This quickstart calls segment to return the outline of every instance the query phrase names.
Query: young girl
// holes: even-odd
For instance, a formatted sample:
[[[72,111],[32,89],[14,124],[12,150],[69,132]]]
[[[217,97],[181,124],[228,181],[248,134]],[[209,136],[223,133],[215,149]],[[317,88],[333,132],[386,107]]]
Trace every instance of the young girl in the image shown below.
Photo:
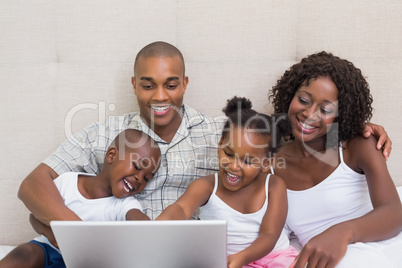
[[[268,174],[272,155],[278,147],[283,132],[288,131],[289,123],[284,115],[277,118],[258,113],[251,109],[251,103],[248,99],[235,97],[229,101],[224,111],[228,118],[223,130],[218,150],[219,158],[219,173],[200,178],[191,183],[187,190],[176,202],[165,209],[156,220],[190,219],[197,209],[201,206],[200,220],[226,220],[228,233],[227,261],[230,268],[241,267],[288,267],[297,255],[296,251],[290,246],[287,237],[282,231],[287,216],[287,202],[286,189],[282,179],[275,175]]]
[[[299,239],[303,248],[297,260],[295,267],[323,267],[398,267],[402,267],[402,235],[388,239],[399,234],[402,228],[402,211],[401,202],[387,168],[384,157],[375,147],[375,138],[364,139],[360,134],[365,124],[372,116],[372,98],[369,91],[369,87],[360,70],[349,62],[324,51],[307,57],[287,71],[273,88],[271,96],[276,112],[286,112],[292,124],[292,132],[287,133],[292,141],[281,148],[275,157],[285,162],[285,168],[275,167],[273,172],[284,179],[288,192],[289,207],[287,225]],[[390,239],[384,242],[366,243],[365,242]]]

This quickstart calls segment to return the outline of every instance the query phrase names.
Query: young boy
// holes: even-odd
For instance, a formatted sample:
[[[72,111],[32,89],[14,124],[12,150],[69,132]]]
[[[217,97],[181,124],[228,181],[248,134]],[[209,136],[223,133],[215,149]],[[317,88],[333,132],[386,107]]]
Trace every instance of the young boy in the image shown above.
[[[120,133],[114,140],[105,155],[103,168],[98,175],[74,172],[62,173],[54,182],[64,200],[65,205],[84,221],[113,221],[136,220],[150,220],[144,213],[142,207],[136,198],[129,198],[141,192],[157,171],[160,163],[160,150],[156,142],[145,133],[133,129],[129,129]],[[45,227],[41,233],[46,234],[16,248],[7,255],[0,263],[0,267],[65,267],[63,260],[58,249],[51,244],[55,244],[53,234]]]

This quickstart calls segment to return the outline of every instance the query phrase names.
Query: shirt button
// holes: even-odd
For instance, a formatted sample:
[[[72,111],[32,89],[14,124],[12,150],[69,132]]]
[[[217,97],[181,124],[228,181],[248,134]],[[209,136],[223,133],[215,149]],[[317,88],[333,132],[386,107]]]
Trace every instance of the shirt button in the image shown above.
[[[168,174],[171,178],[174,174],[173,170],[171,169],[169,169]]]
[[[165,206],[168,206],[169,205],[169,201],[167,200],[166,200],[163,202]]]

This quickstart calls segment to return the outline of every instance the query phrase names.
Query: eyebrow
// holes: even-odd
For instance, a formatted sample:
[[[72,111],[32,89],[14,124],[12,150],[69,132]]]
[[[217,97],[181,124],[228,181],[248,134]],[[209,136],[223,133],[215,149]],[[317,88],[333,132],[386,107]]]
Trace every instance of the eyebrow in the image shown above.
[[[239,156],[237,157],[242,160],[246,159],[250,160],[255,159],[259,158],[255,156],[248,153],[242,157],[240,158],[240,157],[236,152],[235,154]],[[222,148],[222,150],[227,149],[231,152],[229,153],[234,153],[234,150],[229,147],[230,146],[226,146]]]
[[[306,91],[303,90],[298,92],[302,92],[305,93],[311,97],[312,97],[312,94]],[[324,100],[324,102],[331,104],[335,106],[334,102],[333,102],[329,100]]]
[[[167,80],[168,81],[170,81],[179,80],[180,78],[176,76],[172,77],[168,77]],[[141,77],[140,80],[151,81],[155,80],[151,77]]]

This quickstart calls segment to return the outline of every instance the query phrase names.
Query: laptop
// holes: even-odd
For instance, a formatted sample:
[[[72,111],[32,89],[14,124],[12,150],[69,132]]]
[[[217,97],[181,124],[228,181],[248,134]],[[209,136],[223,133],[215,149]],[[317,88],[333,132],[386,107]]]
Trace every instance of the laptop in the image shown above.
[[[214,268],[227,267],[226,256],[226,221],[188,220],[184,221],[118,221],[114,222],[74,221],[54,221],[50,223],[67,268],[104,268],[136,267],[143,268],[151,267],[180,268]]]

